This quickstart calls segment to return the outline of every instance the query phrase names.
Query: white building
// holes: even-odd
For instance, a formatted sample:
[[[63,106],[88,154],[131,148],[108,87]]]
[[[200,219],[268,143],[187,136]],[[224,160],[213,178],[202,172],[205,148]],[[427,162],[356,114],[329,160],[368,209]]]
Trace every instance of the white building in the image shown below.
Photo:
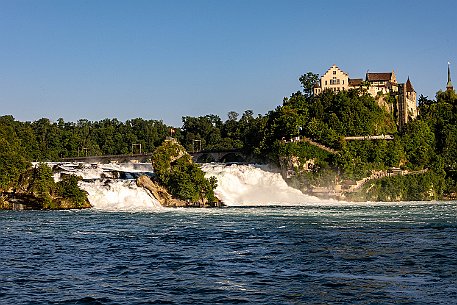
[[[365,82],[361,79],[351,79],[348,74],[335,65],[332,65],[321,77],[319,81],[314,87],[314,95],[319,95],[325,90],[329,90],[336,92],[365,87],[369,94],[374,97],[380,106],[392,113],[396,113],[397,123],[400,129],[409,121],[417,117],[416,94],[409,78],[406,83],[398,83],[394,71],[385,73],[366,73]],[[389,95],[395,96],[396,101],[395,105],[391,104],[385,97]]]

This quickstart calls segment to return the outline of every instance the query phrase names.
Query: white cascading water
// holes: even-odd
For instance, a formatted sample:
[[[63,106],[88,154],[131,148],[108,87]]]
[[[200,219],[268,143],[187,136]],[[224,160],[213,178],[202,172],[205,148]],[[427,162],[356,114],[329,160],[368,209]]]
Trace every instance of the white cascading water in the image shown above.
[[[93,167],[91,164],[81,163],[76,164],[70,163],[48,163],[49,166],[53,167],[57,166],[54,177],[56,181],[60,180],[60,173],[73,174],[81,177],[86,180],[79,182],[79,186],[88,193],[88,199],[94,209],[106,211],[155,211],[163,209],[161,205],[146,189],[137,186],[134,179],[113,179],[113,171],[133,173],[143,173],[152,172],[152,164],[99,164]]]
[[[206,177],[215,176],[218,181],[218,185],[215,191],[216,195],[222,202],[228,206],[281,205],[301,205],[325,202],[318,198],[303,194],[302,192],[287,185],[280,173],[276,173],[264,170],[261,166],[231,164],[233,165],[217,164],[202,164],[202,170],[206,173]]]
[[[280,174],[266,170],[261,166],[233,164],[229,165],[213,163],[209,164],[201,164],[207,178],[214,176],[218,179],[218,185],[215,191],[217,197],[227,206],[253,206],[276,205],[293,205],[320,204],[326,202],[316,197],[305,195],[300,191],[288,186]],[[86,180],[79,183],[80,187],[88,193],[88,199],[94,209],[108,211],[156,211],[163,208],[157,200],[145,189],[137,186],[134,179],[113,179],[112,175],[113,171],[152,173],[152,166],[148,164],[114,164],[93,166],[89,164],[69,164],[58,164],[61,172],[80,176]],[[55,174],[55,180],[60,179],[60,174]]]
[[[156,199],[152,197],[146,189],[137,186],[135,180],[114,180],[104,179],[102,180],[96,180],[92,182],[80,182],[80,187],[88,193],[88,199],[94,209],[108,211],[153,211],[164,209]]]

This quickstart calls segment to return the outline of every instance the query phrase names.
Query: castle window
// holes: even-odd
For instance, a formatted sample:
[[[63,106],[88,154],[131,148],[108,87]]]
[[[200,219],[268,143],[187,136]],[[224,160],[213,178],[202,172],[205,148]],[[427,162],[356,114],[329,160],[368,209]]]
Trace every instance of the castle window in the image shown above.
[[[327,81],[325,81],[325,85],[327,85]]]
[[[336,71],[333,71],[333,75],[336,75]]]
[[[340,80],[335,77],[332,77],[334,78],[330,80],[330,85],[338,85],[340,84]]]

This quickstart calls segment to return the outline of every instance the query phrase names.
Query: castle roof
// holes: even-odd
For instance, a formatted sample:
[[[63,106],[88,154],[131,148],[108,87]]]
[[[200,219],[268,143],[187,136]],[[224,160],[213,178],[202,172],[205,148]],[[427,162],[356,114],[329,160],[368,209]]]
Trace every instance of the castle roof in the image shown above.
[[[405,87],[406,92],[415,92],[415,91],[410,81],[409,77],[408,77]]]
[[[348,81],[348,85],[351,86],[361,86],[363,81],[363,79],[350,79],[349,77]]]
[[[393,72],[388,72],[390,73],[366,73],[366,80],[370,82],[379,81],[391,81]]]

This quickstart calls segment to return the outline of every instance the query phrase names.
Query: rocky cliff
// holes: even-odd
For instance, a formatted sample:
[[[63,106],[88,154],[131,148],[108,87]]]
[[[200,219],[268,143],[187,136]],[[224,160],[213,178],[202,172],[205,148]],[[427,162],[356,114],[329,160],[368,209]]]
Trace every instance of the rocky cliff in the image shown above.
[[[150,179],[148,176],[142,175],[136,181],[137,185],[144,188],[148,190],[156,200],[158,200],[161,205],[167,207],[184,207],[188,206],[188,202],[174,198],[172,196],[166,189]]]

